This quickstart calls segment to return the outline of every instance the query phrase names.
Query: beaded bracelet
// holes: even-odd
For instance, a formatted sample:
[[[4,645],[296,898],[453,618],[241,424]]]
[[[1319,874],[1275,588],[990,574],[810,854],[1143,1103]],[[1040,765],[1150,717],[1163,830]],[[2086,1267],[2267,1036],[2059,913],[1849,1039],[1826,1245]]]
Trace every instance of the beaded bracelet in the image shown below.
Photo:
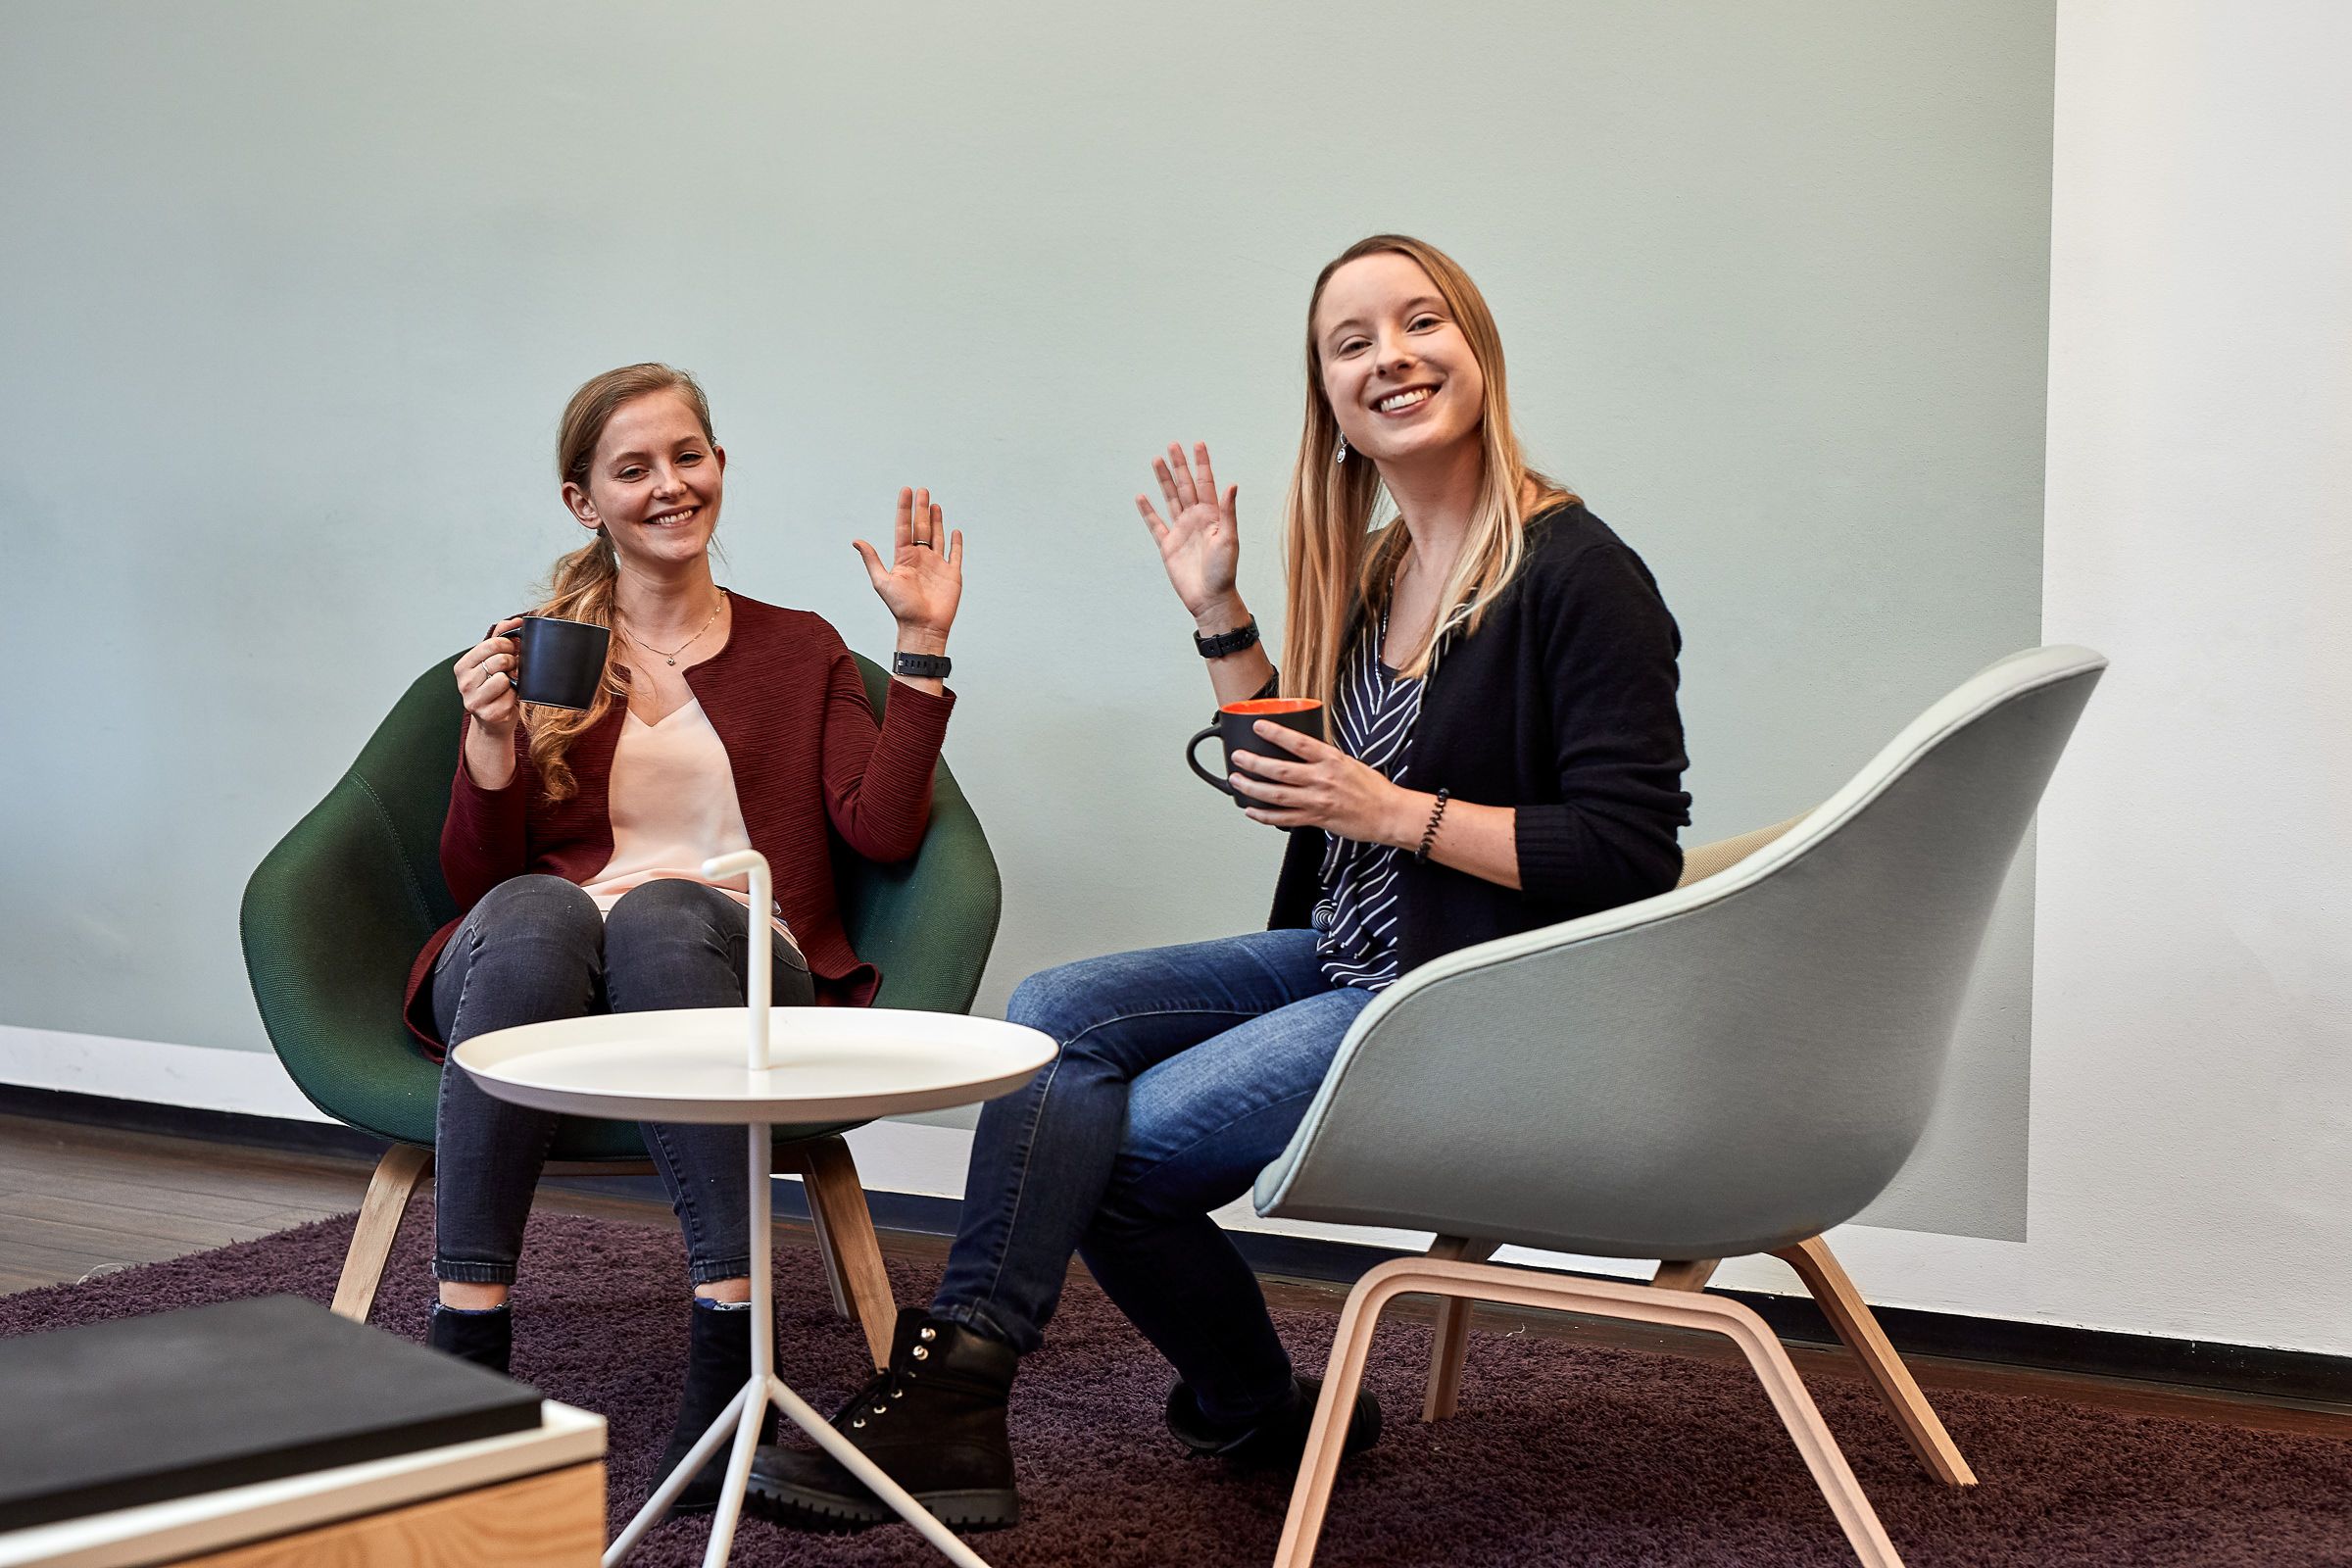
[[[1436,793],[1435,804],[1414,858],[1417,862],[1426,862],[1433,848],[1449,796],[1449,790],[1441,787]]]

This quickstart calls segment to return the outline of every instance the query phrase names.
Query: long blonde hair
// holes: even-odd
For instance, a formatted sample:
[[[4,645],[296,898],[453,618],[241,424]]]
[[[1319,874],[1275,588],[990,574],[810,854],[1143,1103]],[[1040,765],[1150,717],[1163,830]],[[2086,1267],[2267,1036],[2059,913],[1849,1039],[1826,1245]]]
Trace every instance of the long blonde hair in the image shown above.
[[[1531,483],[1544,504],[1574,495],[1529,466],[1509,415],[1502,346],[1491,311],[1467,272],[1438,248],[1403,234],[1377,234],[1353,244],[1321,270],[1307,311],[1305,424],[1285,502],[1287,589],[1282,686],[1287,694],[1332,703],[1353,607],[1381,608],[1408,538],[1404,528],[1371,529],[1386,493],[1372,462],[1336,463],[1341,431],[1323,382],[1313,321],[1324,289],[1339,268],[1367,255],[1393,253],[1411,259],[1429,275],[1466,339],[1484,376],[1482,479],[1470,530],[1445,586],[1441,603],[1447,611],[1467,604],[1473,632],[1516,572],[1524,554],[1524,493]],[[1447,616],[1442,613],[1400,673],[1414,678],[1424,674]]]
[[[683,397],[695,414],[706,439],[715,443],[707,398],[691,374],[660,363],[644,363],[610,370],[584,383],[567,402],[559,429],[557,465],[560,479],[586,490],[596,448],[610,419],[622,405],[648,394],[668,391]],[[603,674],[594,702],[585,710],[527,704],[521,710],[529,756],[548,801],[561,803],[576,793],[576,781],[566,760],[575,738],[597,726],[627,694],[626,669],[617,660],[618,638],[609,639]],[[612,543],[601,526],[593,542],[559,559],[552,572],[545,599],[532,613],[612,627],[617,563]]]

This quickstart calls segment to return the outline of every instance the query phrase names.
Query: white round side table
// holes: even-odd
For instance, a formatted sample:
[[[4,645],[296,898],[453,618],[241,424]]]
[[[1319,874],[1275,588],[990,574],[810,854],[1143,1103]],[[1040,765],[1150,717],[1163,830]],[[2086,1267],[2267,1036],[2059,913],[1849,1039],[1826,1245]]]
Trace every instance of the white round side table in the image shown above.
[[[748,1007],[608,1014],[516,1027],[479,1035],[453,1050],[450,1058],[495,1097],[541,1109],[628,1120],[747,1125],[753,1365],[750,1381],[609,1547],[602,1562],[612,1568],[625,1558],[732,1430],[735,1439],[704,1563],[710,1568],[726,1561],[740,1516],[758,1434],[769,1400],[960,1568],[987,1568],[986,1563],[786,1386],[774,1372],[770,1246],[771,1125],[856,1120],[975,1103],[1018,1089],[1056,1054],[1052,1038],[1027,1027],[963,1015],[886,1009],[769,1006],[766,966],[754,964]],[[766,862],[754,852],[706,862],[703,874],[713,879],[749,870],[752,910],[771,908]],[[764,919],[753,923],[751,952],[764,952]]]

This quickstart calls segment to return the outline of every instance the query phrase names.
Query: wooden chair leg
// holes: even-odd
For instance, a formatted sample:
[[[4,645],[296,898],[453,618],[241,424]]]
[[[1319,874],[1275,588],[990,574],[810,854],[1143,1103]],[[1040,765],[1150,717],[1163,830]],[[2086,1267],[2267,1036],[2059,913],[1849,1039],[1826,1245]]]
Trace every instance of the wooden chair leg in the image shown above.
[[[860,1321],[876,1368],[888,1365],[897,1310],[876,1235],[851,1152],[840,1138],[825,1138],[796,1147],[791,1155],[801,1169],[817,1243],[825,1260],[838,1313]]]
[[[1868,1568],[1901,1568],[1899,1557],[1776,1336],[1752,1310],[1731,1298],[1478,1263],[1421,1257],[1396,1259],[1377,1266],[1360,1279],[1346,1302],[1275,1562],[1277,1568],[1309,1568],[1319,1539],[1348,1423],[1378,1316],[1391,1298],[1401,1294],[1427,1294],[1586,1314],[1722,1334],[1740,1347],[1858,1558]]]
[[[1459,1387],[1465,1356],[1471,1303],[1466,1299],[1448,1297],[1441,1300],[1425,1392],[1423,1422],[1432,1423],[1451,1417],[1458,1407]],[[1492,1256],[1499,1244],[1444,1236],[1436,1238],[1427,1255],[1437,1259],[1481,1262]]]
[[[380,1156],[366,1193],[331,1305],[333,1313],[366,1323],[390,1252],[418,1183],[432,1169],[432,1150],[396,1142]]]
[[[1702,1291],[1720,1265],[1721,1259],[1693,1259],[1663,1261],[1651,1282],[1654,1289],[1694,1292]]]
[[[1896,1352],[1872,1312],[1820,1236],[1775,1251],[1795,1270],[1842,1342],[1853,1351],[1896,1419],[1909,1446],[1931,1475],[1944,1484],[1964,1487],[1977,1485],[1977,1478]]]
[[[1378,1266],[1352,1289],[1343,1307],[1273,1568],[1310,1568],[1317,1545],[1379,1315],[1396,1293],[1366,1289],[1382,1266]],[[1439,1238],[1439,1246],[1475,1247],[1459,1239]],[[1445,1305],[1456,1304],[1456,1298],[1446,1297]]]
[[[779,1173],[797,1175],[802,1181],[810,1215],[810,1221],[836,1315],[846,1320],[856,1316],[856,1307],[849,1293],[847,1279],[839,1256],[832,1244],[823,1209],[817,1200],[817,1181],[804,1146],[789,1146],[776,1152],[776,1168]]]

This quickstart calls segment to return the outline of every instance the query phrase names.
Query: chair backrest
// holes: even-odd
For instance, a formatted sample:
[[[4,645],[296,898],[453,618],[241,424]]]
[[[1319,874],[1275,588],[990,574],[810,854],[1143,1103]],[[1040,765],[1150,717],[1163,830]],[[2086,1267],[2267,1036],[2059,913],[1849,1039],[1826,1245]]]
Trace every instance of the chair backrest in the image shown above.
[[[416,677],[323,800],[271,851],[247,884],[240,928],[249,974],[266,1030],[291,1076],[313,1102],[337,1118],[390,1139],[430,1144],[439,1069],[419,1053],[402,1021],[401,1003],[408,965],[429,936],[457,912],[437,863],[439,835],[458,756],[462,709],[446,660]],[[884,868],[837,848],[835,869],[845,927],[855,950],[884,970],[877,1005],[959,1011],[969,1008],[996,934],[1002,897],[998,870],[977,818],[944,760],[935,772],[933,819],[915,858]],[[636,1157],[642,1153],[633,1127],[568,1120],[554,1154],[568,1159]],[[888,675],[859,657],[870,700],[880,709]]]
[[[1409,974],[1358,1017],[1292,1144],[1257,1181],[1257,1205],[1265,1214],[1426,1230],[1599,1255],[1719,1258],[1785,1246],[1847,1220],[1879,1195],[1910,1154],[1935,1103],[1956,1018],[1993,903],[2053,767],[2106,662],[2086,649],[2048,647],[1999,662],[1931,708],[1822,807],[1729,868],[1655,899],[1451,954]]]

